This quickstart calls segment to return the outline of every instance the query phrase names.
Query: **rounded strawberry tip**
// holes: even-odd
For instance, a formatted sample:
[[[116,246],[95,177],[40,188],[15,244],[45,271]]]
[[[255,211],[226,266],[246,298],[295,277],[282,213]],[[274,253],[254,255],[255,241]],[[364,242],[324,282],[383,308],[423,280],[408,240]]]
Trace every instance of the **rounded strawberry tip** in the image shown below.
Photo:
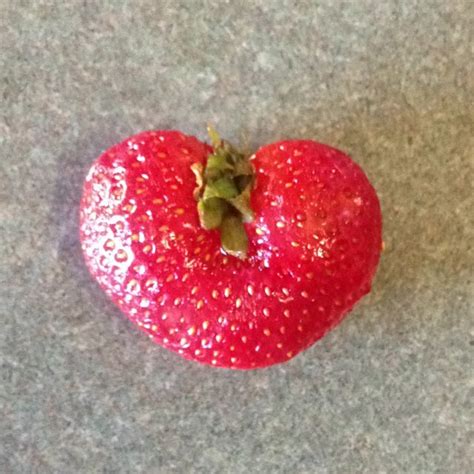
[[[217,229],[220,234],[222,248],[225,253],[241,259],[246,259],[248,248],[248,237],[243,224],[253,221],[254,215],[250,205],[250,197],[254,182],[254,171],[248,157],[223,140],[215,129],[209,124],[208,132],[213,150],[208,156],[205,166],[200,163],[193,164],[191,168],[196,178],[196,185],[194,196],[197,201],[197,207],[201,228],[208,230]]]

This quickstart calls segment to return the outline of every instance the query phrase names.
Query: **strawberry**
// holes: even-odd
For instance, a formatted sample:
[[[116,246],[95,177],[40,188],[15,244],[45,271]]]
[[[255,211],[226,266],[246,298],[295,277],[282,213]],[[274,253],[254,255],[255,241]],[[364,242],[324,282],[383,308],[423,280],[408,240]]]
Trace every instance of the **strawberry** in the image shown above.
[[[177,131],[148,131],[129,138],[105,151],[92,166],[85,181],[80,216],[80,229],[83,251],[88,268],[99,284],[124,313],[156,342],[188,359],[216,366],[237,369],[250,369],[287,361],[322,337],[335,326],[363,295],[369,292],[379,259],[381,244],[381,211],[376,193],[361,169],[348,156],[333,148],[310,140],[287,140],[261,147],[249,160],[211,131],[212,147]]]

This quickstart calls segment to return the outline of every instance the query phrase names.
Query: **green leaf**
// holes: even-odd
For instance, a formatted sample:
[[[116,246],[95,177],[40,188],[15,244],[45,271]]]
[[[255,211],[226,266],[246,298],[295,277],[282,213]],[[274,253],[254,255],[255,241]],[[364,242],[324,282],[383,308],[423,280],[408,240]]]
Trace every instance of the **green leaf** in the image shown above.
[[[216,180],[212,183],[207,184],[205,188],[203,198],[208,199],[214,197],[225,199],[230,199],[235,197],[240,193],[232,178],[227,177]]]
[[[239,175],[234,178],[234,182],[239,190],[241,192],[242,192],[251,184],[253,179],[251,175]]]
[[[207,230],[215,229],[220,226],[224,215],[228,208],[228,204],[221,199],[217,198],[211,198],[206,200],[201,200],[198,204],[198,211],[201,227]]]
[[[232,170],[233,166],[229,163],[228,162],[226,156],[222,154],[218,153],[214,153],[214,154],[209,155],[207,162],[206,169],[206,171],[210,169],[218,169],[222,171],[228,170]]]
[[[229,163],[225,155],[221,153],[214,153],[209,156],[207,162],[205,173],[205,178],[208,183],[212,182],[218,179],[223,177],[227,174],[232,174],[233,168],[232,164]]]
[[[213,151],[208,157],[205,167],[199,163],[193,165],[192,170],[196,176],[196,187],[194,195],[198,203],[197,207],[201,226],[207,230],[219,228],[221,237],[222,248],[229,254],[243,259],[247,256],[248,238],[243,224],[254,220],[254,215],[250,205],[250,197],[254,182],[254,170],[247,156],[238,151],[229,143],[221,139],[219,135],[213,127],[209,126],[208,129]]]
[[[246,223],[252,222],[254,218],[254,214],[250,204],[251,187],[249,184],[244,190],[244,191],[234,198],[229,200],[230,204],[242,214],[243,221]]]
[[[220,147],[222,142],[221,138],[219,134],[212,125],[209,124],[207,128],[208,133],[211,143],[214,148],[218,148]]]
[[[240,218],[234,215],[231,215],[224,218],[220,227],[221,237],[221,242],[224,250],[229,254],[242,259],[246,258],[248,247],[248,238],[243,224]]]
[[[245,175],[252,176],[253,174],[253,170],[251,165],[248,161],[242,154],[239,160],[238,159],[234,167],[234,173],[236,176],[241,175]]]

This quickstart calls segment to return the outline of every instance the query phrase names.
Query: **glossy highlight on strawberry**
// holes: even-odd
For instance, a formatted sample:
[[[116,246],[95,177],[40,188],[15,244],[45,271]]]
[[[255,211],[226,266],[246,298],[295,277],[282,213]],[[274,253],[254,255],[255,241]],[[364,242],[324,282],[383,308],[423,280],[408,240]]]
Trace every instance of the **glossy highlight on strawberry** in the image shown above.
[[[319,339],[338,323],[360,298],[369,291],[379,260],[381,244],[381,211],[376,193],[363,172],[349,157],[334,148],[309,140],[288,140],[262,147],[249,159],[256,175],[251,197],[253,221],[244,224],[248,239],[248,249],[245,260],[224,253],[218,230],[206,230],[201,227],[195,197],[196,182],[192,167],[198,163],[205,165],[212,147],[177,131],[147,131],[129,138],[105,151],[92,166],[85,180],[80,216],[80,229],[83,252],[89,270],[112,300],[136,324],[156,342],[188,359],[215,366],[236,369],[253,369],[287,361]]]

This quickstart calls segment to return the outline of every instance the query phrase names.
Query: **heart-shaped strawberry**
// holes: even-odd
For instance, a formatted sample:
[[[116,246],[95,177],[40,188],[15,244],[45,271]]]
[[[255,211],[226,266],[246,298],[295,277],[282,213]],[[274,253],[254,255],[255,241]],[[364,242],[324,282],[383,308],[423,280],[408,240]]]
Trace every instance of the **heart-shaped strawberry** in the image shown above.
[[[381,245],[381,211],[375,191],[360,168],[342,152],[314,141],[288,140],[262,147],[249,160],[212,132],[212,147],[176,131],[150,131],[136,135],[109,149],[94,163],[86,178],[81,206],[81,240],[86,263],[99,284],[124,313],[156,342],[186,358],[220,367],[247,369],[266,366],[286,361],[311,345],[337,324],[361,297],[368,292],[379,260]]]

